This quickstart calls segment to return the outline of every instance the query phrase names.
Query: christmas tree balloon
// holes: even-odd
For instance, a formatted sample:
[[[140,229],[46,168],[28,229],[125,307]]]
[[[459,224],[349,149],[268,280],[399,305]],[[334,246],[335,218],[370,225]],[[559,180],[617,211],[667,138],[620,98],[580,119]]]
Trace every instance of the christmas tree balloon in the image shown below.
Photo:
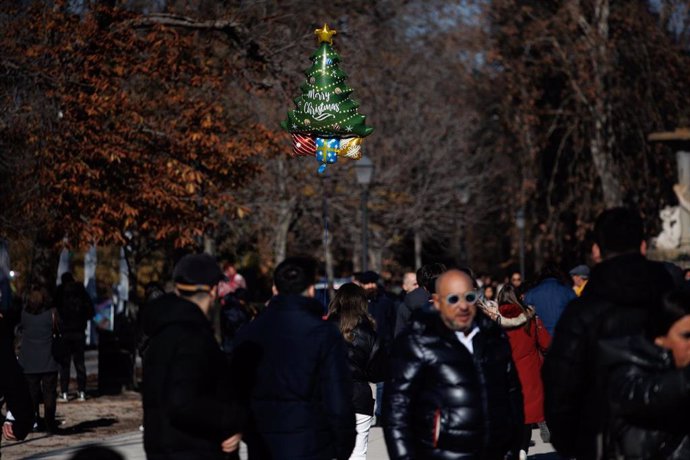
[[[294,99],[296,109],[288,112],[287,120],[282,122],[281,126],[292,134],[293,146],[293,156],[315,156],[320,165],[317,172],[324,173],[327,164],[337,162],[338,156],[357,160],[361,158],[361,148],[362,138],[370,134],[374,129],[365,125],[365,116],[358,113],[359,104],[349,97],[353,91],[345,82],[347,75],[339,67],[340,57],[332,48],[332,36],[337,33],[324,24],[323,28],[314,30],[319,42],[319,47],[311,56],[312,66],[305,72],[307,79],[300,87],[302,95]]]

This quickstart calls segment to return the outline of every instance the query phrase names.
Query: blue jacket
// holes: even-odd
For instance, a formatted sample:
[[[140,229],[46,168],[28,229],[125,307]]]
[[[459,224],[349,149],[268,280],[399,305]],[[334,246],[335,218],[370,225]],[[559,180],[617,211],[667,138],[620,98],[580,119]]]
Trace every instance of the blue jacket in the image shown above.
[[[569,287],[564,285],[554,278],[546,278],[535,287],[527,292],[524,300],[527,304],[535,307],[537,315],[539,316],[550,335],[553,335],[555,326],[568,303],[576,298],[574,291]]]
[[[313,299],[296,295],[279,295],[273,298],[264,312],[238,332],[232,359],[233,376],[239,381],[238,393],[250,407],[250,426],[243,436],[249,447],[249,459],[296,460],[348,459],[353,449],[355,438],[355,414],[352,398],[353,384],[347,360],[344,340],[335,325],[321,318],[322,310],[320,303]]]

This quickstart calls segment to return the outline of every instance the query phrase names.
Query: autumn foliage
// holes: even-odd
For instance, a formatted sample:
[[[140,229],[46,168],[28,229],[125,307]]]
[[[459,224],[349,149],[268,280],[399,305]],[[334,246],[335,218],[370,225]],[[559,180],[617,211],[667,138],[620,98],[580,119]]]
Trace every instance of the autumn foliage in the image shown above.
[[[152,22],[142,22],[137,14],[102,6],[81,15],[71,13],[63,3],[50,8],[38,2],[27,11],[15,10],[13,19],[2,32],[3,53],[2,66],[24,82],[21,124],[12,126],[14,137],[26,140],[22,145],[13,145],[16,154],[30,157],[15,178],[22,213],[32,219],[37,227],[59,239],[65,234],[78,242],[123,243],[125,232],[141,233],[157,240],[172,240],[177,247],[193,244],[222,218],[241,212],[233,192],[258,170],[251,158],[271,147],[277,133],[254,122],[246,114],[246,94],[251,91],[242,74],[257,63],[245,57],[237,38],[228,32],[232,24],[206,30],[188,29]]]
[[[67,234],[73,244],[122,243],[128,230],[134,234],[137,248],[201,245],[202,236],[215,243],[218,253],[256,254],[267,267],[291,253],[308,253],[324,259],[329,274],[335,262],[361,266],[360,186],[356,181],[352,163],[337,163],[322,179],[313,174],[314,158],[289,159],[290,141],[278,128],[300,87],[314,47],[313,30],[326,22],[339,32],[335,40],[362,109],[377,132],[367,138],[362,150],[376,165],[368,199],[369,265],[375,269],[441,260],[490,271],[517,266],[516,210],[525,210],[527,276],[552,257],[566,266],[585,261],[587,232],[599,210],[621,203],[641,210],[651,233],[656,232],[658,209],[674,202],[675,162],[670,148],[648,143],[647,135],[688,124],[687,94],[690,69],[690,15],[685,1],[534,0],[434,0],[219,2],[212,0],[157,0],[54,2],[0,0],[0,195],[3,200],[0,228],[3,237],[44,235],[53,244]]]

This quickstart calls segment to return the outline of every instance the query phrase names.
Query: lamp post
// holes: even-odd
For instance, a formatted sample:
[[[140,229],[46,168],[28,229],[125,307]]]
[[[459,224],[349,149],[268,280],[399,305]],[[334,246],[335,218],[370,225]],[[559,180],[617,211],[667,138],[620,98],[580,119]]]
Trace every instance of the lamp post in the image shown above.
[[[516,213],[516,225],[519,231],[519,256],[520,270],[521,276],[524,281],[525,277],[525,223],[526,225],[524,208],[520,208]]]
[[[467,254],[465,241],[466,241],[467,215],[468,215],[467,206],[470,200],[470,191],[466,184],[462,184],[458,187],[457,194],[458,200],[461,207],[461,211],[458,215],[462,214],[458,225],[459,237],[458,245],[459,244],[458,264],[467,265],[469,258]]]
[[[362,186],[361,197],[362,235],[362,271],[366,271],[368,267],[367,261],[368,257],[368,219],[367,212],[368,192],[374,171],[374,164],[367,156],[363,156],[355,165],[356,178],[358,183]]]

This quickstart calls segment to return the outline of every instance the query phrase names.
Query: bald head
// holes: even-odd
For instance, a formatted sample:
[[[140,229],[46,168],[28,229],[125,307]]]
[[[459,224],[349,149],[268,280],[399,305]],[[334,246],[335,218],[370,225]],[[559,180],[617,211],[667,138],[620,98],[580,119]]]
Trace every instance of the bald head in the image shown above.
[[[445,272],[438,277],[435,282],[435,289],[438,294],[443,284],[448,284],[452,280],[456,279],[459,277],[463,279],[468,280],[471,286],[475,287],[475,282],[473,278],[466,272],[461,270],[456,269],[452,269]]]
[[[474,281],[467,273],[459,270],[451,270],[440,275],[436,282],[436,292],[433,296],[434,307],[439,313],[445,325],[451,330],[468,332],[476,315],[476,305],[477,293],[475,292]]]
[[[418,287],[417,276],[416,278],[416,273],[412,272],[406,272],[403,278],[402,289],[406,292],[410,292]]]

